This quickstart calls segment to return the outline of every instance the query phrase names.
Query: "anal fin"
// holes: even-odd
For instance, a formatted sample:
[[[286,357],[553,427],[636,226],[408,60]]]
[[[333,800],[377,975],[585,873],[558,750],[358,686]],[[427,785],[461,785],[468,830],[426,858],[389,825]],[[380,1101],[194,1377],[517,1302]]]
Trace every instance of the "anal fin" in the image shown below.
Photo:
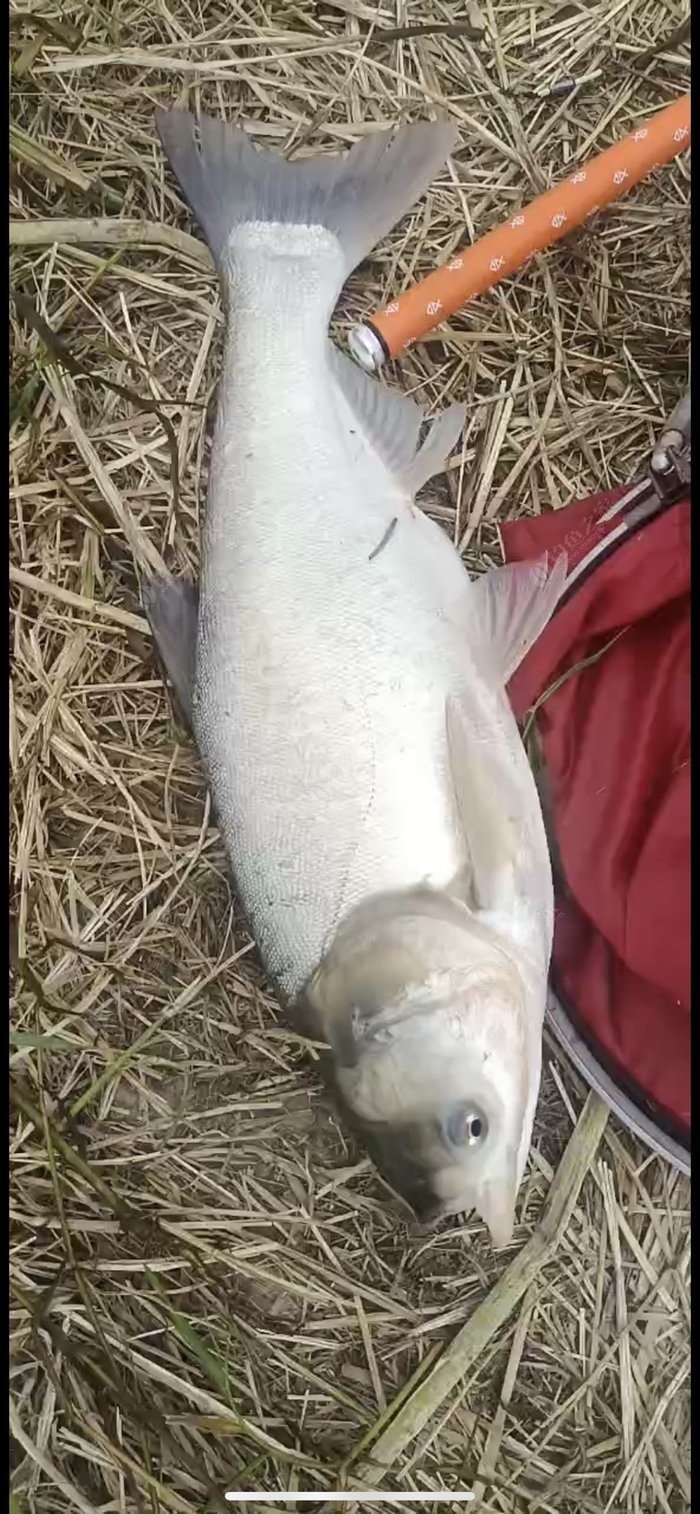
[[[456,402],[431,422],[424,440],[420,441],[421,432],[428,419],[426,408],[401,391],[387,387],[363,372],[356,364],[329,341],[328,348],[332,374],[348,405],[356,417],[367,443],[381,458],[387,468],[399,481],[407,496],[411,498],[434,476],[443,470],[463,428],[467,406]]]

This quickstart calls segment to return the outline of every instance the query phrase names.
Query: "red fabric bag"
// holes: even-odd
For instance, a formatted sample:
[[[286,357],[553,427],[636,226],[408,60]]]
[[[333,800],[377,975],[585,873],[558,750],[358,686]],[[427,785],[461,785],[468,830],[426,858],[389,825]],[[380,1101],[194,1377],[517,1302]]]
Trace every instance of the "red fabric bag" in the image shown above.
[[[682,1146],[690,1144],[690,507],[685,498],[607,545],[595,562],[588,563],[590,551],[625,518],[601,519],[623,491],[593,497],[546,516],[514,521],[501,528],[505,561],[521,561],[565,548],[571,568],[586,560],[587,565],[511,682],[508,693],[519,721],[561,675],[613,641],[595,662],[573,673],[543,702],[535,718],[551,797],[553,826],[564,879],[555,884],[557,906],[551,977],[553,988],[582,1038],[624,1091]]]

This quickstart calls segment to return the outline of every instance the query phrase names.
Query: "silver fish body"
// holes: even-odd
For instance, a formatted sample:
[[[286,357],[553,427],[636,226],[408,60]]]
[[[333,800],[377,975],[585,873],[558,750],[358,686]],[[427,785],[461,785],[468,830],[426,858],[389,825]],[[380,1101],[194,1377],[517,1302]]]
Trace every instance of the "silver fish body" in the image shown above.
[[[462,407],[446,412],[420,447],[421,409],[362,375],[332,348],[326,331],[346,274],[424,185],[449,148],[444,128],[406,128],[385,148],[366,141],[347,160],[315,159],[298,170],[255,153],[240,135],[204,120],[198,149],[190,116],[174,111],[158,121],[165,148],[217,256],[230,310],[203,535],[191,720],[240,896],[262,956],[285,1002],[301,1005],[333,1051],[338,1091],[367,1134],[385,1171],[419,1203],[449,1211],[477,1204],[496,1238],[506,1239],[527,1153],[539,1081],[540,1042],[552,929],[551,872],[536,789],[505,692],[506,679],[551,613],[562,575],[505,569],[473,584],[452,545],[412,502],[417,488],[442,466],[462,424]]]
[[[194,732],[216,796],[219,826],[236,862],[236,881],[264,960],[286,998],[300,992],[348,911],[373,893],[425,884],[447,888],[469,859],[447,771],[445,700],[464,675],[466,604],[444,608],[440,582],[425,574],[422,524],[376,457],[366,470],[351,470],[349,448],[333,403],[331,370],[323,350],[311,351],[308,334],[300,323],[296,348],[287,337],[283,348],[295,380],[270,436],[245,459],[222,441],[205,526],[194,713]],[[237,403],[236,346],[233,342],[232,387],[222,404],[221,418],[231,436],[240,437],[246,422],[247,402]]]

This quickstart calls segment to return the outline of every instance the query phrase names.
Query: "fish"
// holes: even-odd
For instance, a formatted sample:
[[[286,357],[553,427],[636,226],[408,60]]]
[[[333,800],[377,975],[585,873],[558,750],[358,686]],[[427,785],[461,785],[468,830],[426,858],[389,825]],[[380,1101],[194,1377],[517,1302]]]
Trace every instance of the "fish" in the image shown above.
[[[456,134],[449,122],[420,122],[362,136],[348,152],[289,161],[255,147],[246,131],[174,108],[157,112],[156,125],[167,159],[218,265],[227,319],[197,585],[166,575],[143,583],[143,600],[159,655],[195,739],[239,898],[272,986],[291,1022],[328,1049],[328,1066],[341,1109],[392,1188],[423,1218],[478,1212],[497,1247],[510,1241],[540,1085],[542,1029],[553,926],[552,871],[537,792],[506,690],[508,680],[549,619],[562,590],[566,566],[559,561],[499,567],[472,580],[453,542],[414,502],[423,486],[444,468],[464,428],[465,404],[452,404],[433,420],[413,398],[366,374],[330,340],[331,316],[347,277],[423,193],[454,149]]]

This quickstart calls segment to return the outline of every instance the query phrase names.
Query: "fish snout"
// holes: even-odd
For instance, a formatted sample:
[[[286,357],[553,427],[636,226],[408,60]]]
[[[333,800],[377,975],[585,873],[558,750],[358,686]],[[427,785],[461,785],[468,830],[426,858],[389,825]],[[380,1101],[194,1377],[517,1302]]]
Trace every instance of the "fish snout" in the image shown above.
[[[377,1166],[391,1187],[411,1209],[420,1224],[429,1227],[448,1217],[465,1217],[475,1211],[485,1224],[495,1248],[509,1244],[513,1234],[518,1183],[514,1157],[510,1151],[504,1150],[496,1166],[487,1177],[466,1169],[462,1161],[448,1159],[427,1136],[425,1128],[419,1131],[411,1127],[388,1127],[367,1134],[365,1139]]]

